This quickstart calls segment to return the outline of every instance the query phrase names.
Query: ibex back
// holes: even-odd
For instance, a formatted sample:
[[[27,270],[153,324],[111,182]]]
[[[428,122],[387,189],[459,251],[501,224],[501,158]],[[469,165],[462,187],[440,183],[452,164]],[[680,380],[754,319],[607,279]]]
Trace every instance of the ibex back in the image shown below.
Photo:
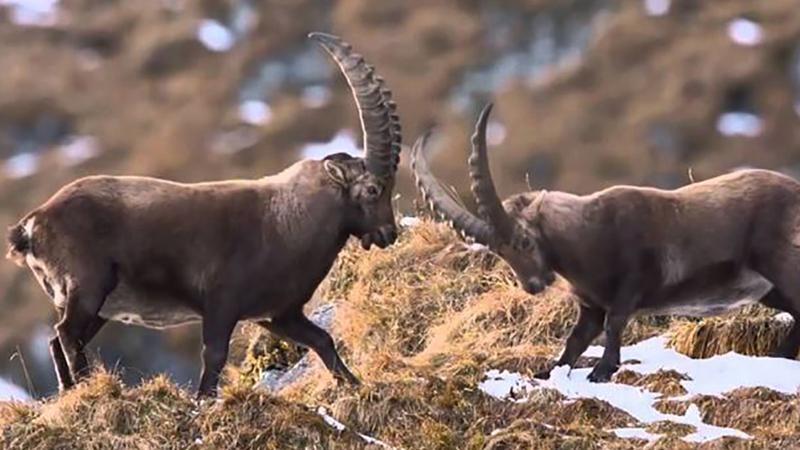
[[[420,189],[435,211],[448,218],[458,230],[487,246],[506,261],[514,271],[522,288],[534,295],[554,281],[554,272],[570,281],[579,303],[578,320],[556,365],[572,365],[602,331],[606,334],[605,352],[589,376],[592,381],[607,381],[619,366],[621,335],[630,318],[637,314],[715,315],[754,301],[790,313],[794,318],[794,326],[775,354],[789,358],[796,357],[800,343],[800,191],[800,183],[785,175],[765,170],[742,170],[670,191],[644,187],[617,186],[585,196],[543,191],[515,195],[502,202],[498,199],[489,169],[485,138],[490,107],[485,108],[478,121],[469,162],[472,186],[480,214],[474,215],[452,199],[432,175],[422,154],[428,136],[419,139],[412,150],[412,163]],[[547,377],[549,369],[538,375]]]
[[[9,230],[9,257],[21,265],[27,265],[53,301],[60,316],[50,347],[61,389],[70,387],[87,373],[87,361],[83,349],[108,319],[162,329],[201,320],[204,349],[199,395],[214,395],[226,359],[230,335],[239,320],[252,320],[277,335],[314,349],[337,378],[358,383],[339,357],[329,334],[309,321],[302,310],[350,236],[360,237],[363,247],[391,245],[397,236],[391,198],[400,149],[401,132],[389,91],[360,56],[351,52],[350,46],[332,35],[310,34],[339,64],[353,91],[364,132],[364,159],[337,154],[320,161],[304,159],[278,174],[258,179],[185,184],[143,177],[98,176],[81,179],[66,186]]]

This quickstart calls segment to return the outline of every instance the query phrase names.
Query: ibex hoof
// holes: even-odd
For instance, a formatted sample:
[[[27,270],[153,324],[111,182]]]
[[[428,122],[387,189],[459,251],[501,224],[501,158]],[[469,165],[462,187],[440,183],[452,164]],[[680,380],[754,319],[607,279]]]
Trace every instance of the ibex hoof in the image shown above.
[[[609,367],[598,364],[594,368],[588,377],[588,381],[596,383],[601,383],[610,382],[612,375],[616,372],[617,368],[615,367]]]

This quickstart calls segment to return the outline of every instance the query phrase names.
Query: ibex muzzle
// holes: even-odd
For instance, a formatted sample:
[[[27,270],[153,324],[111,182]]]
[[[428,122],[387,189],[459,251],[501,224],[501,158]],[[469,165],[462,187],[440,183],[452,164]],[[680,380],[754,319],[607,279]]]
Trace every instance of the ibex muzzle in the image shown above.
[[[229,339],[238,320],[251,320],[281,337],[314,349],[335,377],[354,383],[358,381],[342,362],[329,334],[306,319],[303,309],[350,236],[358,237],[366,249],[373,244],[383,248],[395,242],[397,232],[391,198],[401,145],[401,131],[391,94],[384,82],[349,45],[334,36],[314,32],[309,37],[319,43],[337,62],[353,91],[364,134],[364,158],[337,154],[320,161],[304,159],[278,174],[258,179],[185,184],[150,178],[99,176],[81,179],[66,186],[9,230],[9,257],[21,265],[27,265],[54,303],[60,317],[50,348],[61,388],[68,388],[85,375],[88,365],[83,349],[108,319],[162,329],[201,320],[204,348],[199,395],[214,395],[227,356]]]
[[[535,295],[552,282],[557,272],[570,282],[579,304],[578,320],[556,365],[572,365],[602,331],[606,334],[605,352],[589,376],[592,381],[607,381],[618,368],[622,332],[631,317],[640,314],[678,314],[698,316],[718,314],[754,301],[790,313],[794,318],[794,327],[774,354],[789,358],[796,357],[800,344],[800,244],[800,183],[779,173],[762,170],[742,170],[670,191],[644,187],[617,186],[585,196],[543,191],[514,195],[503,202],[499,200],[489,171],[485,135],[491,104],[479,115],[469,164],[478,215],[469,212],[450,197],[433,176],[423,155],[427,135],[419,139],[412,150],[412,164],[419,188],[434,210],[451,222],[456,229],[489,247],[512,267],[523,289]],[[549,369],[538,375],[547,377]]]

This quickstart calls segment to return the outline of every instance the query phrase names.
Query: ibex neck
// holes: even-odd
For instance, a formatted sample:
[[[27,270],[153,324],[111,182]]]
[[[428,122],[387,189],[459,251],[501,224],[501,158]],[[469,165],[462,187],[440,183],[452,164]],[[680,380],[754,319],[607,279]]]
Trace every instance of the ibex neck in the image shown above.
[[[553,270],[564,275],[569,271],[569,262],[579,249],[575,248],[575,243],[569,236],[579,236],[583,234],[582,228],[584,224],[582,217],[585,203],[584,197],[562,192],[548,192],[546,196],[542,195],[535,219],[535,225],[538,229],[541,237],[540,245],[548,262]]]

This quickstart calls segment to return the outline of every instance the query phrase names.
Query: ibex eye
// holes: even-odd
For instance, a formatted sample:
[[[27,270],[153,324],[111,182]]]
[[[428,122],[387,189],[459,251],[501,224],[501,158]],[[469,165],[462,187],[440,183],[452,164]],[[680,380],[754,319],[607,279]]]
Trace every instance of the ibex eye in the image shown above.
[[[367,194],[372,197],[374,197],[378,195],[379,193],[379,191],[377,187],[372,185],[368,186],[367,187]]]

